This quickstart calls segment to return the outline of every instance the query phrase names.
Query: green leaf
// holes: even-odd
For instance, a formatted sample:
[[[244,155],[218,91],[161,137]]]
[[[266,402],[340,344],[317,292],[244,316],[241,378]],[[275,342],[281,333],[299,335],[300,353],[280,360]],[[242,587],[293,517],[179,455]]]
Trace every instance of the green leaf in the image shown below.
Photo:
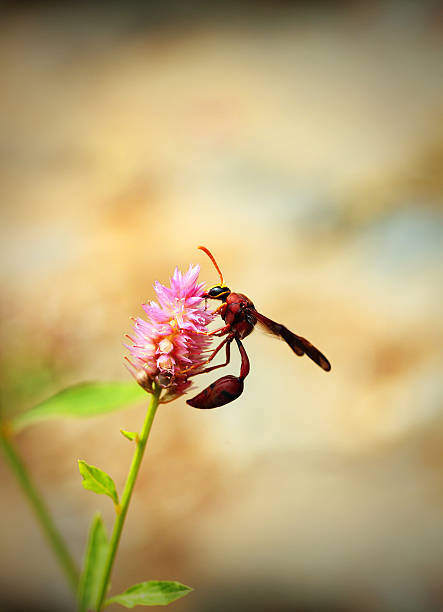
[[[78,460],[80,474],[82,475],[83,479],[82,483],[85,489],[92,491],[99,494],[105,494],[112,498],[115,504],[118,505],[118,497],[115,485],[113,479],[104,471],[94,466],[88,464],[82,460]]]
[[[79,418],[96,416],[120,409],[146,398],[146,392],[138,385],[133,382],[98,382],[96,383],[83,383],[66,388],[28,411],[16,416],[11,423],[14,430],[18,431],[31,424],[50,419],[65,417],[72,417]]]
[[[100,586],[108,551],[108,540],[104,524],[99,513],[94,516],[90,529],[83,569],[80,579],[78,591],[78,598],[79,612],[85,612],[96,609]]]
[[[166,605],[186,595],[194,589],[178,582],[170,581],[149,581],[137,584],[129,588],[124,592],[109,599],[105,602],[105,606],[115,602],[127,608],[132,608],[138,605],[151,606]]]
[[[136,432],[132,432],[121,429],[120,430],[121,434],[126,438],[131,441],[137,440],[138,436],[138,433]]]

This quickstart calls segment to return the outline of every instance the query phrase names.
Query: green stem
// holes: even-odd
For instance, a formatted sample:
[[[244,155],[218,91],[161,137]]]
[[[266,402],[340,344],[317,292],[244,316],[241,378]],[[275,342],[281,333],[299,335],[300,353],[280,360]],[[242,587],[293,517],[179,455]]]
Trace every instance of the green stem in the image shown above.
[[[154,389],[142,429],[138,437],[131,465],[122,496],[120,502],[120,511],[116,517],[113,530],[110,541],[108,553],[97,603],[97,610],[101,611],[107,591],[113,565],[129,504],[148,438],[158,406],[161,387]]]
[[[72,558],[60,533],[55,525],[48,509],[32,480],[22,460],[15,449],[8,431],[5,425],[0,424],[0,445],[11,468],[22,488],[58,560],[73,591],[76,592],[78,584],[79,576],[78,570],[75,563]]]

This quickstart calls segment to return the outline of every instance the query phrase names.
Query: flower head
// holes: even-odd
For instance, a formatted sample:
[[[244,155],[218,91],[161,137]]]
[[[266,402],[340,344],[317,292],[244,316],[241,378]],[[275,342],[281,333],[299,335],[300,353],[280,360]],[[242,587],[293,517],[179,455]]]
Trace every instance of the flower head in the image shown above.
[[[176,268],[170,282],[169,288],[156,281],[154,287],[159,303],[152,301],[142,305],[147,316],[147,320],[138,317],[134,319],[135,323],[132,336],[127,336],[133,343],[126,345],[131,354],[131,359],[127,359],[137,380],[147,391],[151,391],[153,382],[166,389],[161,398],[162,403],[183,394],[191,385],[188,376],[190,369],[203,361],[211,341],[204,333],[215,315],[203,306],[204,283],[197,283],[200,267],[191,265],[187,272],[183,273]]]

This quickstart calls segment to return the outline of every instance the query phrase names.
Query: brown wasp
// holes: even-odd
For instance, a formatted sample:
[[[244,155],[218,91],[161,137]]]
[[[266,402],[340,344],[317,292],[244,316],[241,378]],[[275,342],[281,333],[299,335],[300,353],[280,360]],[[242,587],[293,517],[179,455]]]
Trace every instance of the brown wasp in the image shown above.
[[[207,334],[211,336],[226,336],[205,361],[197,365],[198,371],[190,375],[205,373],[230,364],[230,344],[235,340],[241,354],[241,367],[239,376],[228,375],[220,378],[187,402],[191,406],[202,409],[216,408],[237,399],[243,391],[244,381],[250,370],[249,359],[241,341],[250,334],[258,322],[268,332],[284,340],[290,347],[296,355],[301,356],[305,354],[324,370],[329,371],[331,366],[327,358],[306,339],[293,333],[283,325],[275,322],[258,312],[249,298],[241,293],[232,292],[224,283],[222,274],[211,252],[205,247],[199,246],[211,259],[220,277],[220,284],[212,287],[202,297],[219,300],[223,303],[216,310],[225,322],[223,327]],[[226,358],[225,363],[200,369],[211,361],[225,345]]]

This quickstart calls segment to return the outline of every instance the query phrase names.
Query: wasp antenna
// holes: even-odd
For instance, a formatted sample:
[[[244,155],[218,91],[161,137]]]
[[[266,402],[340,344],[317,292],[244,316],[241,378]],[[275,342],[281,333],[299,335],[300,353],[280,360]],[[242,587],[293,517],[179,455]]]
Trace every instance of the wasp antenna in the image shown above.
[[[217,263],[214,257],[210,251],[206,247],[202,246],[198,246],[198,250],[199,249],[203,251],[208,255],[215,267],[220,277],[221,285],[222,287],[224,283],[223,279],[223,276]]]

